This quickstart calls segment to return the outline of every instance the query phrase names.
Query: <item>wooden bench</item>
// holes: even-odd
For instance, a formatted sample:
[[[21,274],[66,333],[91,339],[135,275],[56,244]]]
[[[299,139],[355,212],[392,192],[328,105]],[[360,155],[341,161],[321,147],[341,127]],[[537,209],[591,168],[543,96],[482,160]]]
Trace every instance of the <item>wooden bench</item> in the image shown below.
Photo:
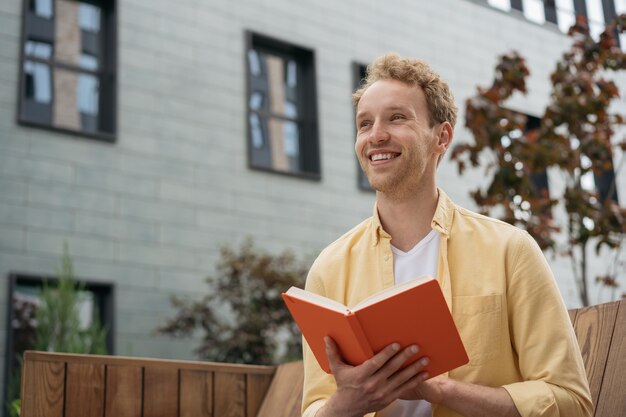
[[[22,384],[22,417],[256,417],[291,417],[300,416],[303,374],[302,362],[295,362],[273,367],[102,356],[26,352]],[[569,311],[582,352],[596,410],[596,417],[626,417],[626,299],[615,302]]]
[[[275,372],[275,367],[164,360],[106,356],[47,353],[30,351],[25,353],[21,392],[22,404],[21,417],[209,417],[213,416],[252,417],[256,416]]]

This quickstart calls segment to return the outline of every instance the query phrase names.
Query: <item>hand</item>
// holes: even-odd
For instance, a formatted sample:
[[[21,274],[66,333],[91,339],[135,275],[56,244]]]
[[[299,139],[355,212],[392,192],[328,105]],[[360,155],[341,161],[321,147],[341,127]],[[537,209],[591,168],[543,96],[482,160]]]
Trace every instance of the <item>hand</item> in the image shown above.
[[[403,369],[399,369],[407,360],[419,352],[419,348],[414,345],[408,347],[401,351],[398,344],[394,343],[386,347],[380,352],[359,366],[352,366],[342,361],[337,346],[328,336],[325,340],[326,346],[326,352],[329,362],[331,371],[335,378],[337,385],[337,390],[317,416],[362,416],[367,413],[383,409],[393,401],[403,396],[413,395],[419,384],[429,377],[423,370],[428,363],[428,358],[422,358]]]
[[[443,400],[443,386],[448,380],[448,378],[441,375],[427,380],[418,384],[414,390],[410,391],[399,398],[405,400],[425,400],[433,404],[440,404]]]

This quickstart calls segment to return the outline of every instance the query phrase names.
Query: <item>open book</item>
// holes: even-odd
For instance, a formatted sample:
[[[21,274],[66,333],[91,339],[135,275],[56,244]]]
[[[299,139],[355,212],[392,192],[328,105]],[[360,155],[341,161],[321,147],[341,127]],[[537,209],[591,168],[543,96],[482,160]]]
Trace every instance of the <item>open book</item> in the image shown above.
[[[468,357],[438,282],[434,278],[426,276],[386,289],[368,298],[351,308],[325,297],[294,287],[281,295],[324,372],[331,373],[325,351],[324,336],[330,336],[339,347],[344,361],[352,365],[360,364],[391,343],[398,342],[402,349],[416,343],[420,348],[420,352],[406,362],[405,366],[424,356],[430,357],[430,363],[425,370],[433,377],[465,364],[469,361]]]

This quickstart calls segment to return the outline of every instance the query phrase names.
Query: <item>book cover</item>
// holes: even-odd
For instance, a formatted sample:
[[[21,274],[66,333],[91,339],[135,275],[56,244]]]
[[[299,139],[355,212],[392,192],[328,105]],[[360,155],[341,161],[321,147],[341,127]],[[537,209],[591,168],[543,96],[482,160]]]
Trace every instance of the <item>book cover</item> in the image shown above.
[[[370,297],[351,308],[319,295],[294,287],[290,288],[283,296],[284,301],[323,370],[330,373],[323,337],[330,336],[338,345],[344,361],[353,365],[357,365],[370,358],[389,344],[396,342],[403,348],[416,343],[420,348],[420,352],[406,362],[405,366],[424,356],[430,357],[430,363],[425,370],[433,377],[465,364],[469,361],[468,357],[438,282],[433,277],[422,277],[410,282],[387,289]]]

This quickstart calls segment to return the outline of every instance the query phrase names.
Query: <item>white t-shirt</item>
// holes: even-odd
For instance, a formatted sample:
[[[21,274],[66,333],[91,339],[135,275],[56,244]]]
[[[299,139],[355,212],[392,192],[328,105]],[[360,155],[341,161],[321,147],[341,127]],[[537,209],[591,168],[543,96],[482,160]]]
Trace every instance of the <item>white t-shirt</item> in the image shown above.
[[[392,246],[391,248],[394,256],[394,280],[396,285],[406,282],[424,275],[436,277],[438,260],[440,235],[434,229],[419,242],[409,252],[404,252]],[[432,417],[432,412],[431,404],[426,401],[417,401],[397,400],[377,414],[382,417]]]

